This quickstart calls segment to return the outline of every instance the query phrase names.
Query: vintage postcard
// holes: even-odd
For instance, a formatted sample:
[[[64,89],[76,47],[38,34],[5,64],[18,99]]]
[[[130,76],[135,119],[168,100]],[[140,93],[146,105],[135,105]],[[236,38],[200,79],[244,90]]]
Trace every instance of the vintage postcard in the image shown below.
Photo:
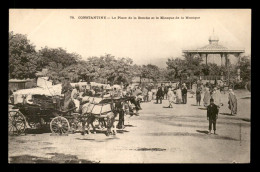
[[[117,163],[250,163],[251,121],[251,9],[9,9],[9,47],[8,148],[8,163],[53,163],[57,164]]]

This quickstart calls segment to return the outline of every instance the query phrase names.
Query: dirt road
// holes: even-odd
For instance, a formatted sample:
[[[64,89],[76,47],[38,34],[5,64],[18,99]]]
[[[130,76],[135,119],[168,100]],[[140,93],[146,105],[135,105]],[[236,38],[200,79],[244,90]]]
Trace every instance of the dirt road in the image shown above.
[[[126,127],[122,130],[117,130],[117,135],[107,137],[102,130],[95,134],[82,136],[80,133],[72,134],[68,136],[50,136],[52,133],[30,133],[19,137],[9,136],[9,162],[14,163],[235,163],[246,163],[250,162],[250,130],[251,126],[250,119],[250,106],[251,96],[250,92],[244,90],[235,92],[238,100],[238,114],[235,116],[231,116],[227,104],[227,94],[223,95],[222,100],[225,105],[221,107],[217,124],[217,135],[207,135],[208,123],[206,116],[206,111],[204,107],[195,105],[195,98],[188,94],[188,104],[176,104],[172,109],[163,107],[168,105],[168,101],[164,99],[163,104],[154,104],[155,101],[141,104],[143,110],[139,112],[141,116],[125,117],[125,123]]]

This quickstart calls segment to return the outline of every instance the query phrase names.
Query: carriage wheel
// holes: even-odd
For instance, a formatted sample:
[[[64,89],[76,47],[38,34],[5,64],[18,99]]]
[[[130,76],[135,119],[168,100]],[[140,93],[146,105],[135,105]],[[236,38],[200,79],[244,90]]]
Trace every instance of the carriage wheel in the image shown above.
[[[59,116],[54,118],[53,118],[50,124],[50,128],[53,134],[54,133],[63,134],[67,134],[69,132],[70,126],[68,120],[66,118]]]
[[[24,133],[24,132],[26,128],[26,120],[23,114],[19,111],[9,111],[8,127],[8,131],[9,135],[19,135],[23,133]]]

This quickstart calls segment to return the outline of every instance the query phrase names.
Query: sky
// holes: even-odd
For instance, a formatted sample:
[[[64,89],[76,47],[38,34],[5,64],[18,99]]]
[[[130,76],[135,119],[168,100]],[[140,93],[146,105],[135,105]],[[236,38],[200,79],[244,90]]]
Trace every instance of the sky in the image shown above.
[[[111,54],[116,57],[127,57],[132,58],[135,64],[161,63],[165,59],[172,57],[174,58],[182,56],[182,49],[197,48],[207,45],[209,37],[213,31],[219,38],[219,44],[223,45],[229,48],[240,48],[245,49],[245,54],[251,54],[251,9],[9,9],[9,31],[16,33],[26,34],[31,43],[35,45],[38,51],[42,47],[56,48],[61,47],[65,49],[70,53],[75,52],[81,55],[83,59],[93,56],[99,56],[107,54]],[[106,19],[79,19],[83,16],[106,16]],[[159,19],[162,17],[175,17],[175,19]],[[185,19],[186,16],[195,17],[198,19]],[[138,19],[138,17],[151,17],[148,19]],[[75,19],[70,19],[72,15]],[[150,18],[155,17],[155,19]]]

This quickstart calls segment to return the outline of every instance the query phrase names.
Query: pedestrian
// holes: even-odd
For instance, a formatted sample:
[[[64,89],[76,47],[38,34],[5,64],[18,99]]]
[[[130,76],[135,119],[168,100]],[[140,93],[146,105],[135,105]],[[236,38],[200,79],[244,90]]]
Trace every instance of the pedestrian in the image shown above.
[[[156,96],[157,98],[156,94],[157,96],[157,90],[159,89],[153,89],[152,92],[153,93],[152,100],[156,100]]]
[[[119,129],[123,129],[124,127],[124,116],[125,112],[124,114],[125,110],[124,108],[125,106],[123,102],[117,102],[115,103],[115,107],[117,111],[117,112],[119,115],[119,121],[117,125],[118,130]]]
[[[150,103],[153,98],[153,91],[152,93],[151,88],[148,92],[148,100]]]
[[[174,103],[174,94],[171,88],[169,88],[168,91],[167,95],[169,103],[169,107],[168,105],[169,108],[173,108],[172,103]]]
[[[160,104],[162,104],[163,92],[162,87],[158,87],[158,89],[156,95],[156,103],[157,105],[159,100],[160,100]]]
[[[204,102],[204,106],[206,107],[210,104],[210,100],[211,96],[209,90],[209,89],[207,86],[205,89],[203,101]]]
[[[144,103],[145,102],[149,101],[148,100],[148,91],[147,87],[144,87],[142,93]]]
[[[162,99],[164,99],[165,89],[164,84],[161,84],[162,95]]]
[[[182,92],[182,96],[183,104],[186,104],[187,102],[187,88],[185,83],[184,82],[181,92]]]
[[[229,106],[228,106],[231,111],[231,115],[236,115],[237,113],[237,100],[236,96],[231,88],[230,90],[229,88],[228,102]]]
[[[164,98],[165,96],[167,100],[168,98],[167,99],[168,87],[169,89],[168,85],[169,84],[165,85],[164,90]]]
[[[177,86],[176,95],[176,104],[180,104],[182,101],[182,95],[181,90],[179,86]]]
[[[214,87],[211,97],[213,100],[214,98],[214,102],[220,109],[221,104],[222,106],[221,99],[221,94],[219,88],[220,87]]]
[[[217,105],[214,104],[214,99],[211,98],[210,100],[210,104],[207,108],[207,119],[209,122],[209,130],[208,134],[211,134],[212,127],[212,123],[213,125],[214,134],[216,134],[216,122],[218,118],[218,114],[219,110],[217,106]]]
[[[197,105],[201,106],[200,105],[201,100],[201,96],[202,88],[199,86],[197,86],[196,93],[196,101]]]
[[[172,88],[174,89],[172,89],[174,94],[173,95],[173,103],[177,104],[176,91],[176,89]]]
[[[140,106],[142,92],[140,88],[138,86],[133,93],[132,95],[135,97],[135,101],[137,106],[139,109],[140,110],[142,110],[141,105]]]

